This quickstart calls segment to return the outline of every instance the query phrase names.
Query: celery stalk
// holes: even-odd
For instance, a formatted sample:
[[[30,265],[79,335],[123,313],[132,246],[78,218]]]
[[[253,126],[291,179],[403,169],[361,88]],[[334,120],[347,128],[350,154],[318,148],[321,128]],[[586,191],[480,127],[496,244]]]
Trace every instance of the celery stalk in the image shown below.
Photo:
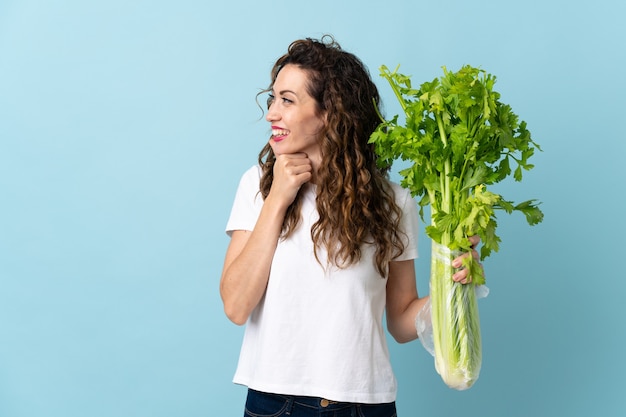
[[[518,211],[524,214],[529,225],[535,225],[543,221],[543,214],[534,199],[516,205],[485,188],[513,175],[516,181],[522,181],[522,171],[532,169],[529,159],[539,147],[532,139],[525,122],[520,121],[509,106],[500,102],[500,94],[493,90],[495,77],[477,68],[465,66],[455,73],[444,68],[444,76],[422,84],[418,89],[412,87],[410,77],[381,66],[381,76],[387,80],[400,104],[406,118],[405,124],[398,123],[398,115],[386,121],[381,114],[381,123],[369,139],[375,146],[379,167],[389,169],[396,159],[412,162],[411,166],[400,171],[402,186],[409,189],[414,197],[419,197],[420,215],[424,221],[424,207],[430,206],[431,216],[426,232],[433,242],[430,284],[435,367],[447,385],[460,390],[470,388],[478,377],[482,361],[480,324],[476,292],[476,287],[485,283],[482,267],[471,257],[465,258],[463,267],[468,269],[472,279],[470,284],[455,283],[451,278],[455,271],[451,264],[453,257],[472,249],[468,236],[477,235],[481,238],[480,259],[484,259],[499,248],[500,239],[497,235],[495,210]]]
[[[433,242],[431,262],[430,294],[435,362],[435,367],[445,383],[450,387],[459,390],[469,389],[479,377],[482,359],[481,346],[480,324],[476,294],[474,284],[462,284],[452,281],[451,276],[457,271],[450,262],[461,253],[457,251],[451,251],[445,246]]]

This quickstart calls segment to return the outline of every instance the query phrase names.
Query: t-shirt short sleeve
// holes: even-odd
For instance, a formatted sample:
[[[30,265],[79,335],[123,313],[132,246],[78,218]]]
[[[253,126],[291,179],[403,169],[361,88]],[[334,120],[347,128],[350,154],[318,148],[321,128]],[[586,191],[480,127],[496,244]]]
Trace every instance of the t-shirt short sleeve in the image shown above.
[[[258,219],[263,203],[263,199],[259,191],[259,184],[261,176],[261,170],[259,166],[253,166],[246,171],[240,180],[231,211],[226,227],[226,233],[230,236],[234,230],[243,230],[252,231]]]
[[[418,256],[418,246],[419,217],[417,203],[412,197],[409,190],[403,188],[396,184],[394,184],[394,189],[396,196],[396,201],[402,210],[402,220],[400,225],[400,229],[405,235],[403,236],[405,247],[405,251],[393,260],[397,261],[416,259]]]

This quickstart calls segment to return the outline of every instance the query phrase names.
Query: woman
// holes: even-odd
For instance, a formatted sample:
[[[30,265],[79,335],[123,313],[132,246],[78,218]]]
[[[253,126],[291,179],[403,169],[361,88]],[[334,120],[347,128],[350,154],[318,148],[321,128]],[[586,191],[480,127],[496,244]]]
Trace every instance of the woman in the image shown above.
[[[259,156],[259,164],[246,171],[241,180],[227,227],[231,240],[226,253],[220,288],[225,311],[230,320],[246,328],[234,382],[249,387],[245,416],[315,416],[330,415],[395,416],[396,380],[392,372],[382,320],[385,311],[388,331],[400,344],[416,339],[415,317],[428,298],[418,296],[414,269],[418,226],[417,204],[406,190],[388,180],[388,167],[378,167],[376,156],[367,139],[380,122],[377,110],[379,95],[366,68],[357,57],[343,50],[330,36],[320,40],[306,39],[293,42],[272,68],[266,119],[271,125],[271,137]],[[464,284],[471,279],[463,269],[452,278]]]

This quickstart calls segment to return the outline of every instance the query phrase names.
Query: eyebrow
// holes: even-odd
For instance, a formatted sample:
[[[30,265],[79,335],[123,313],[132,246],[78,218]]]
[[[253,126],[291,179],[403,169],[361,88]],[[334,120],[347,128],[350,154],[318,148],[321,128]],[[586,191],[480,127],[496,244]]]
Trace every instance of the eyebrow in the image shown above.
[[[293,91],[291,90],[286,89],[288,90],[282,90],[278,93],[281,94],[290,93],[296,96],[298,95]]]

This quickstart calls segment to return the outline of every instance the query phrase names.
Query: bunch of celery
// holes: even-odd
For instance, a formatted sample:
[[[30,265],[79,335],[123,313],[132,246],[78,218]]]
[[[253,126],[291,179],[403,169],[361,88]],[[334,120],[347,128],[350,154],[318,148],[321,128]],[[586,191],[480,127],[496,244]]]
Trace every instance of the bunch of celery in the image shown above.
[[[496,210],[501,209],[508,213],[521,211],[529,224],[534,226],[544,219],[535,199],[516,204],[488,190],[487,186],[501,181],[512,174],[517,182],[522,179],[522,171],[533,167],[527,160],[540,148],[532,139],[524,121],[520,122],[509,106],[500,102],[500,94],[493,90],[496,78],[479,69],[464,65],[458,72],[450,72],[444,67],[444,76],[422,84],[419,89],[412,88],[410,77],[381,66],[381,76],[388,81],[404,112],[404,121],[400,122],[397,115],[381,123],[369,140],[375,144],[380,166],[390,166],[398,158],[412,163],[400,172],[402,186],[409,189],[414,197],[419,197],[420,215],[424,221],[424,208],[430,206],[430,223],[426,228],[427,235],[433,240],[430,286],[431,311],[436,369],[449,387],[461,390],[471,387],[478,377],[482,361],[480,326],[475,286],[485,284],[485,279],[480,264],[469,255],[462,266],[469,269],[473,281],[465,285],[454,282],[450,276],[455,272],[450,261],[460,253],[472,250],[468,236],[477,235],[481,238],[480,260],[499,250],[500,239],[496,234]]]

